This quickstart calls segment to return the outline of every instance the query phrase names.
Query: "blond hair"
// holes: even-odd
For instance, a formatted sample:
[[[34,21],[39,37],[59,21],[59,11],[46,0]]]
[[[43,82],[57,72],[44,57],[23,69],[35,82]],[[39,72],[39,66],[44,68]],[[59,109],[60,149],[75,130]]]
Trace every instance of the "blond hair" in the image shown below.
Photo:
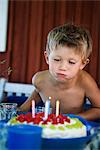
[[[50,31],[47,37],[47,41],[46,50],[48,53],[49,54],[51,50],[53,50],[57,48],[59,46],[65,46],[75,48],[76,52],[78,52],[83,55],[81,56],[85,58],[83,59],[87,59],[90,55],[92,51],[92,41],[89,31],[84,28],[82,28],[82,27],[71,24],[64,24],[66,25],[59,26]]]

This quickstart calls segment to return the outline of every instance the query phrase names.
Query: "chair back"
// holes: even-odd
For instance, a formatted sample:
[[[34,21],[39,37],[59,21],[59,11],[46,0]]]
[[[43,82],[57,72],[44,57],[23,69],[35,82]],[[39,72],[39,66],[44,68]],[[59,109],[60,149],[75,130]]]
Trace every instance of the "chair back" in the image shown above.
[[[25,95],[26,97],[30,96],[33,91],[34,91],[35,87],[31,84],[17,83],[9,82],[4,78],[0,78],[0,101],[1,103],[6,95],[6,97],[16,95],[16,96],[20,96]]]

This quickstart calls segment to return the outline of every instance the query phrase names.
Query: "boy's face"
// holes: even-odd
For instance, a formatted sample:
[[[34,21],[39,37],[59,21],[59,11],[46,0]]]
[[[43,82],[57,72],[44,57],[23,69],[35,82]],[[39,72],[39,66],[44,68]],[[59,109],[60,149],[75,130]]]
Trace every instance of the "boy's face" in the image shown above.
[[[46,61],[49,66],[49,70],[51,74],[56,80],[61,81],[66,81],[66,80],[74,78],[76,75],[77,77],[78,72],[84,68],[86,64],[82,62],[82,58],[80,54],[75,53],[75,49],[74,48],[64,47],[66,46],[62,47],[59,46],[56,50],[51,50],[49,56],[45,50],[44,56],[45,54]]]

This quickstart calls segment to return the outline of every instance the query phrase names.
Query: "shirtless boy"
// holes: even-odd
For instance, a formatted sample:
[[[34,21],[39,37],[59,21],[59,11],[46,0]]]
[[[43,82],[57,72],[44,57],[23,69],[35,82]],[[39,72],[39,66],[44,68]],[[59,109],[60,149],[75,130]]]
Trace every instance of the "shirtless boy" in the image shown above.
[[[89,57],[92,51],[92,42],[91,37],[88,31],[85,29],[75,25],[70,24],[66,24],[55,28],[49,32],[47,39],[46,51],[44,53],[45,58],[49,68],[48,70],[37,72],[34,76],[33,75],[32,82],[35,87],[35,89],[32,94],[27,100],[27,101],[20,106],[19,110],[24,111],[28,111],[31,107],[31,102],[33,98],[37,103],[42,99],[44,103],[48,98],[50,95],[51,99],[51,106],[54,112],[55,110],[55,106],[56,100],[60,100],[60,112],[64,114],[66,113],[79,115],[88,120],[91,120],[100,119],[100,90],[97,85],[95,81],[91,76],[90,74],[83,70],[83,69],[89,62]],[[86,111],[84,111],[83,106],[85,102],[83,98],[88,97],[93,107]]]

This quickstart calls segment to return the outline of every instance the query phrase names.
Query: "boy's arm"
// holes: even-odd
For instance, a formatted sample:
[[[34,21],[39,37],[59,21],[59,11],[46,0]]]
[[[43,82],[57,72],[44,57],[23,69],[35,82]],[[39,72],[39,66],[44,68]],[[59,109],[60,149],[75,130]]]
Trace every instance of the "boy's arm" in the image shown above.
[[[87,120],[94,121],[98,119],[100,119],[100,108],[98,107],[99,108],[93,107],[95,108],[91,108],[88,110],[78,114],[80,116]]]
[[[40,84],[42,80],[41,79],[41,73],[37,72],[33,77],[32,80],[32,84],[33,84],[35,88],[30,97],[16,110],[21,111],[26,111],[30,110],[30,109],[32,106],[32,100],[36,100],[35,101],[36,104],[41,101],[41,98],[39,94],[39,84]]]
[[[85,93],[86,97],[88,97],[90,101],[92,106],[89,110],[82,112],[77,115],[79,115],[88,120],[92,120],[91,121],[93,120],[100,119],[100,90],[97,85],[94,79],[89,75],[87,75],[85,79],[84,77],[85,81],[84,82],[84,86],[83,88],[85,89]]]
[[[17,111],[21,111],[26,112],[24,111],[29,111],[32,106],[32,100],[35,100],[36,104],[39,102],[41,98],[40,97],[37,91],[36,92],[36,88],[32,93],[30,97],[19,107],[18,106]]]

